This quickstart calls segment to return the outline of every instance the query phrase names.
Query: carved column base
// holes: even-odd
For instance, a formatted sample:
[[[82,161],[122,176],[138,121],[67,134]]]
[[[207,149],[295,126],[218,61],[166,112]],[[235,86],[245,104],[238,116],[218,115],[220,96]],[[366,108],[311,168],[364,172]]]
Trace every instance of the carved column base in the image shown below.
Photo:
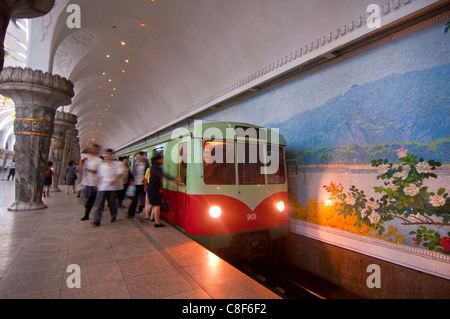
[[[7,209],[10,211],[28,211],[39,210],[49,208],[42,201],[38,202],[20,202],[20,201],[15,203],[10,207]]]

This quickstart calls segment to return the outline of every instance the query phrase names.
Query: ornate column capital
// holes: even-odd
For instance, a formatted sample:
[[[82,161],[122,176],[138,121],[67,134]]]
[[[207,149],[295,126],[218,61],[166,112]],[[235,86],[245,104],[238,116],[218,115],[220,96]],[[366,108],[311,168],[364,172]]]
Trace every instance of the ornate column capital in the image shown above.
[[[58,75],[53,75],[48,72],[44,73],[40,70],[35,71],[29,68],[13,67],[5,67],[0,75],[0,87],[2,94],[13,99],[16,106],[26,105],[29,106],[31,105],[51,108],[55,111],[60,106],[71,104],[71,99],[74,95],[74,86],[72,82]]]

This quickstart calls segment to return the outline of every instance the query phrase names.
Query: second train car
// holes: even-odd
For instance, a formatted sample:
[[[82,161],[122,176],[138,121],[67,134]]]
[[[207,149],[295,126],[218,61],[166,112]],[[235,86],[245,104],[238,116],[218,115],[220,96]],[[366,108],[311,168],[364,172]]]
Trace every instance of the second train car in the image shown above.
[[[160,214],[162,218],[208,249],[223,257],[235,260],[251,260],[268,255],[272,261],[280,259],[284,252],[284,241],[287,234],[287,207],[288,199],[285,154],[286,141],[277,131],[243,123],[216,122],[210,123],[197,122],[192,126],[178,129],[168,135],[126,151],[118,152],[116,156],[128,156],[133,168],[136,155],[143,150],[150,159],[158,153],[164,156],[163,170],[173,177],[179,177],[181,182],[176,184],[167,180],[163,181],[163,197],[168,203],[168,209]]]

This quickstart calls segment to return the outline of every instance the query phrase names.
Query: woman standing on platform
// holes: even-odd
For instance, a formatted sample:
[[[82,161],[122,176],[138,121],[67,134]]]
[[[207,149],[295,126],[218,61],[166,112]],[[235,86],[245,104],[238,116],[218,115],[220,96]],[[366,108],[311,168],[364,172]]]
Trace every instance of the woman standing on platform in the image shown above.
[[[72,159],[69,163],[69,165],[66,169],[66,173],[65,178],[66,176],[66,194],[70,193],[69,192],[69,188],[71,185],[73,189],[73,193],[76,193],[75,188],[75,180],[77,179],[77,175],[75,163]]]
[[[50,187],[52,184],[52,179],[54,174],[53,167],[52,169],[53,163],[50,161],[49,161],[46,168],[45,175],[44,186],[43,197],[49,196],[49,193]]]
[[[147,187],[147,193],[150,205],[148,207],[145,218],[148,219],[148,213],[152,211],[154,207],[155,221],[154,227],[162,227],[166,226],[160,221],[160,211],[162,203],[161,198],[161,189],[162,179],[165,178],[171,181],[178,183],[180,182],[180,178],[174,178],[165,173],[164,173],[162,165],[164,161],[163,155],[156,155],[152,160],[152,164],[150,172],[150,179],[149,183]]]

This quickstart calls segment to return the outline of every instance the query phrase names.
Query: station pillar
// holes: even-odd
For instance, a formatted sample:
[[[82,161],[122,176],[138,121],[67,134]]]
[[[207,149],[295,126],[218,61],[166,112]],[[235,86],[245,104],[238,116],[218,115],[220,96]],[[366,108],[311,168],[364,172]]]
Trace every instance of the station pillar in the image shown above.
[[[63,154],[65,147],[68,142],[66,139],[67,132],[72,129],[77,123],[77,116],[69,113],[61,112],[56,112],[54,123],[54,131],[52,136],[49,156],[49,160],[53,162],[54,172],[54,177],[52,186],[50,191],[55,192],[60,192],[59,186],[60,176],[64,178],[65,174],[65,170],[62,166],[63,158]]]
[[[73,126],[68,129],[66,136],[66,141],[63,153],[63,159],[61,163],[61,170],[64,174],[61,174],[60,181],[62,184],[65,180],[65,173],[67,167],[70,161],[74,160],[77,165],[80,157],[80,150],[75,148],[78,141],[78,130]]]
[[[29,68],[6,67],[0,75],[0,93],[12,99],[15,104],[16,118],[14,122],[14,130],[16,138],[16,158],[15,201],[9,210],[14,211],[24,211],[40,209],[48,207],[42,202],[42,197],[46,166],[48,160],[51,141],[54,129],[55,112],[58,107],[70,104],[74,95],[73,84],[60,76],[33,70]]]

